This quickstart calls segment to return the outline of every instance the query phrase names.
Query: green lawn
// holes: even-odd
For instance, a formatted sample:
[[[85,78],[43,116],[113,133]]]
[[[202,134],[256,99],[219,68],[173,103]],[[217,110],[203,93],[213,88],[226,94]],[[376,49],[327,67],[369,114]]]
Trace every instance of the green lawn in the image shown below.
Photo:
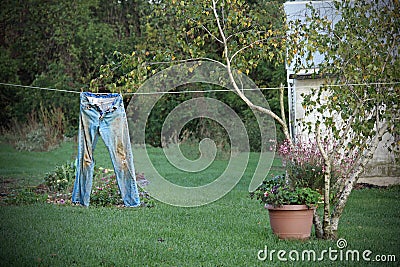
[[[400,211],[399,205],[400,193],[398,187],[389,190],[375,189],[354,190],[341,220],[339,237],[346,239],[348,245],[344,250],[338,250],[335,242],[313,239],[305,242],[291,241],[281,241],[274,237],[269,227],[267,212],[255,201],[248,197],[247,187],[252,175],[251,171],[254,167],[255,159],[253,154],[250,165],[243,178],[233,190],[221,199],[211,204],[195,208],[180,208],[157,202],[154,208],[127,209],[115,208],[86,208],[47,204],[42,204],[0,207],[0,266],[284,266],[398,266],[399,261]],[[1,179],[24,179],[26,185],[39,183],[43,174],[53,169],[56,165],[73,159],[75,152],[74,143],[65,143],[57,150],[46,153],[23,153],[14,151],[9,145],[0,144]],[[273,250],[285,250],[287,254],[291,251],[315,251],[318,258],[323,250],[337,250],[338,259],[332,262],[326,254],[323,261],[311,261],[283,262],[278,260],[275,252],[272,260],[259,261],[256,256],[266,247],[269,254]],[[372,251],[370,258],[380,255],[395,255],[397,262],[385,263],[344,260],[340,261],[340,252],[344,256],[347,250]],[[108,155],[100,144],[95,157],[99,165],[110,166]],[[154,149],[150,151],[157,158],[162,151]],[[157,163],[167,169],[167,163]],[[218,163],[212,168],[220,168]]]
[[[59,148],[49,152],[28,152],[24,151],[20,152],[16,151],[11,145],[2,142],[0,137],[0,179],[14,180],[23,185],[36,185],[42,182],[45,173],[54,170],[55,167],[68,161],[73,162],[75,159],[77,151],[77,143],[69,142],[62,143]],[[96,161],[100,166],[111,168],[111,163],[105,147],[102,142],[99,142],[99,146],[95,149]]]

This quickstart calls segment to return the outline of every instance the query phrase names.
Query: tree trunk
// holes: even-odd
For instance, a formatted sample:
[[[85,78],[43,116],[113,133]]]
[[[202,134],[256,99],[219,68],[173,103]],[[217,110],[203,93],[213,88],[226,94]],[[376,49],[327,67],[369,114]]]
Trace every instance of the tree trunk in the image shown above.
[[[321,143],[320,124],[316,124],[316,140],[318,148],[324,160],[325,169],[324,176],[324,202],[323,227],[323,239],[336,239],[336,237],[332,230],[333,230],[331,223],[330,200],[330,191],[331,185],[330,187],[331,173],[331,160],[323,147]]]
[[[331,224],[332,228],[331,231],[334,236],[337,236],[338,227],[340,218],[342,214],[351,192],[354,186],[357,182],[365,167],[373,156],[374,153],[379,143],[381,138],[386,131],[388,126],[387,123],[383,123],[381,128],[377,132],[372,141],[370,147],[364,154],[361,158],[357,168],[346,181],[344,189],[338,193],[340,195],[337,203],[335,206],[334,211],[331,216]],[[324,237],[326,234],[324,232]]]
[[[318,214],[317,209],[314,209],[313,218],[313,222],[315,229],[315,233],[317,238],[322,239],[324,234],[322,224],[320,218]]]

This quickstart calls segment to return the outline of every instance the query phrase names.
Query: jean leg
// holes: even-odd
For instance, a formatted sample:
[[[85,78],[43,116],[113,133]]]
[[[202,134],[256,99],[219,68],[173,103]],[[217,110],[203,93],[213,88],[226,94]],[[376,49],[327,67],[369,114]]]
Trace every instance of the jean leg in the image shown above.
[[[92,187],[94,167],[95,164],[93,154],[98,138],[98,123],[94,120],[95,116],[91,116],[94,110],[81,110],[80,119],[79,117],[80,124],[79,124],[77,165],[76,176],[72,196],[72,203],[78,203],[85,206],[89,206],[90,200],[90,196]]]
[[[137,186],[131,146],[125,112],[123,108],[122,108],[117,111],[108,114],[100,124],[100,134],[109,152],[116,176],[119,189],[125,206],[131,207],[140,206],[140,199]]]

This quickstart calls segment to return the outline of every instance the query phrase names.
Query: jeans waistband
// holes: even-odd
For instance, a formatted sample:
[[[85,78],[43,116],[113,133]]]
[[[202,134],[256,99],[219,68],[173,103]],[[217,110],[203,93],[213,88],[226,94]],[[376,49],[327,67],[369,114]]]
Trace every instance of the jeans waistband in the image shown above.
[[[82,107],[87,108],[94,107],[98,107],[96,108],[100,109],[101,113],[109,111],[112,111],[122,106],[123,108],[123,100],[122,96],[118,93],[100,94],[98,94],[90,92],[82,92],[80,95],[80,100]]]

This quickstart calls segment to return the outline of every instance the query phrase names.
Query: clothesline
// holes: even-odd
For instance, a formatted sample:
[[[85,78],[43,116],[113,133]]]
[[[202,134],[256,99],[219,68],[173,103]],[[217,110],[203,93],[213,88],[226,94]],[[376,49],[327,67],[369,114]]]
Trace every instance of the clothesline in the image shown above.
[[[229,92],[234,90],[228,89],[213,89],[211,90],[200,90],[178,91],[168,91],[162,92],[158,91],[152,92],[126,92],[122,94],[129,95],[141,95],[162,94],[170,94],[189,93],[210,92]],[[43,87],[31,86],[14,84],[6,83],[0,83],[0,85],[2,85],[12,87],[19,87],[32,89],[36,89],[54,91],[64,92],[71,93],[81,93],[81,91],[70,90],[51,88]],[[246,91],[267,90],[276,90],[281,88],[279,87],[273,87],[269,88],[245,88],[240,90]],[[109,93],[104,93],[107,94]]]
[[[194,93],[222,92],[232,92],[232,89],[212,89],[210,90],[199,90],[177,91],[168,91],[162,92],[158,91],[152,92],[124,92],[123,95],[145,95],[168,94]],[[11,87],[18,87],[22,88],[43,90],[60,92],[73,93],[79,94],[82,91],[60,89],[44,87],[32,86],[23,85],[6,83],[0,83],[0,85]],[[400,82],[389,82],[383,83],[366,83],[344,84],[335,84],[331,85],[321,84],[321,86],[337,87],[350,86],[365,86],[388,85],[393,85],[400,84]],[[269,90],[277,90],[282,88],[286,89],[290,88],[286,86],[284,87],[272,87],[250,88],[244,88],[240,91],[246,91]],[[316,88],[315,84],[314,86],[296,86],[296,88],[304,89],[311,88]],[[103,92],[98,94],[104,94]],[[109,93],[104,93],[107,94]]]
[[[73,93],[81,93],[78,91],[66,90],[62,89],[48,88],[33,86],[29,86],[16,84],[4,83],[0,83],[0,85],[2,85],[12,87],[17,87],[33,89],[45,90],[52,91],[62,92]]]

